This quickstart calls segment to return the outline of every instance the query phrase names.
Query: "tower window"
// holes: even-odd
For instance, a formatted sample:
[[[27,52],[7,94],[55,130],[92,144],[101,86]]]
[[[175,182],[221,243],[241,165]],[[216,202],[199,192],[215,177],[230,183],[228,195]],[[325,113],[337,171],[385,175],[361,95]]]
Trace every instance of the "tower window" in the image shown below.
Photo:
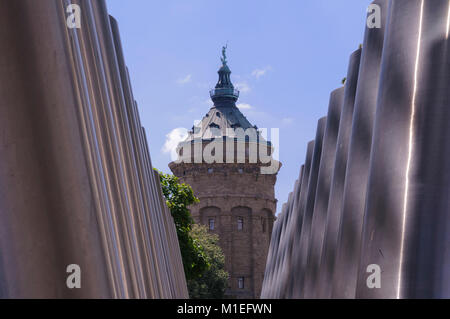
[[[238,171],[240,174],[243,174],[243,169],[241,168],[239,168]]]
[[[265,219],[262,219],[262,232],[264,233],[266,230],[266,224]]]
[[[213,168],[208,168],[208,173],[213,173]]]
[[[214,230],[215,228],[215,219],[211,218],[210,220],[209,218],[209,230]]]
[[[239,217],[237,223],[237,229],[239,230],[243,230],[244,219],[241,217]]]
[[[239,277],[238,280],[238,288],[240,289],[244,289],[244,277]]]

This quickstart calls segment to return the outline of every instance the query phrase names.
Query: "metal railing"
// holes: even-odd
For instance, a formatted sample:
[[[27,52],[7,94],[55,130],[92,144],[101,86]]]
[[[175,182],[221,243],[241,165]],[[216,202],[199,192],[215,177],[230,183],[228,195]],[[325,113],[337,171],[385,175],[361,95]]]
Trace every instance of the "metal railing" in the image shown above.
[[[210,90],[210,95],[211,97],[220,96],[230,96],[238,98],[240,93],[239,90],[232,88],[217,88]]]

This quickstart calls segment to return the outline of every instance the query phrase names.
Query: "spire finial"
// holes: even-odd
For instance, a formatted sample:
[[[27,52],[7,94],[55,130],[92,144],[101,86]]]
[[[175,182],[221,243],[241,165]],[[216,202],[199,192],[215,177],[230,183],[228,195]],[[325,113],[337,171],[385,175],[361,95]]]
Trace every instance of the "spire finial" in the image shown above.
[[[222,47],[222,55],[221,60],[223,64],[218,71],[219,79],[214,89],[210,91],[211,97],[214,103],[218,101],[232,102],[232,103],[236,102],[239,96],[239,91],[235,89],[231,81],[230,74],[231,76],[231,71],[227,64],[227,59],[226,52],[228,44]]]
[[[221,59],[223,66],[226,66],[227,64],[227,59],[226,52],[228,44],[228,42],[224,47],[223,45],[222,51],[222,55]]]

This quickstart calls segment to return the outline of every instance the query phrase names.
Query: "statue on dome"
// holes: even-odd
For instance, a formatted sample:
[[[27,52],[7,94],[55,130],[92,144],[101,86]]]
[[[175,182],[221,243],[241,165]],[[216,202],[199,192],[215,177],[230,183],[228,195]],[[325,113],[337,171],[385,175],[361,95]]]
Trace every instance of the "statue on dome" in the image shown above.
[[[222,55],[221,60],[223,65],[225,66],[227,63],[227,57],[226,55],[227,45],[225,46],[223,46],[222,51]]]

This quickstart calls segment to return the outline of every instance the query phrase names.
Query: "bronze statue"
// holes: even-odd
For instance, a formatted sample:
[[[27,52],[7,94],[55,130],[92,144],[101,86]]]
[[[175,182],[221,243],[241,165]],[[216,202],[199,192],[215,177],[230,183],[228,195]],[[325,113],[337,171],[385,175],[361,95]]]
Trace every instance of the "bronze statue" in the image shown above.
[[[224,66],[227,64],[227,60],[226,53],[227,45],[225,46],[223,46],[222,51],[222,55],[221,60]]]

